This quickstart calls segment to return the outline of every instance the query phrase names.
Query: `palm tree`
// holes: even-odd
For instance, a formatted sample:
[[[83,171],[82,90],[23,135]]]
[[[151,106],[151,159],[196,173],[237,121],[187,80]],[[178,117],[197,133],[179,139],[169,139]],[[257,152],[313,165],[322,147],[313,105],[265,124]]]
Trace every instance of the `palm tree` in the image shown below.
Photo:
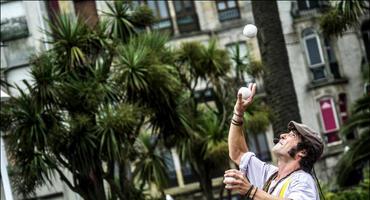
[[[285,127],[290,120],[301,121],[293,80],[289,65],[289,61],[282,29],[277,5],[277,1],[266,1],[252,0],[252,4],[253,14],[256,26],[259,28],[258,40],[262,58],[262,62],[265,69],[263,78],[265,91],[267,96],[267,104],[271,107],[272,115],[272,124],[274,132],[276,132],[283,127]]]
[[[320,25],[323,32],[326,36],[340,36],[349,28],[358,25],[360,17],[364,16],[369,14],[370,8],[370,1],[348,0],[341,0],[337,2],[336,6],[327,13],[321,17]]]
[[[227,132],[235,100],[235,94],[242,83],[242,76],[234,77],[230,77],[229,74],[231,67],[231,60],[226,50],[222,50],[217,47],[217,41],[212,39],[207,47],[196,42],[183,43],[177,51],[176,64],[180,77],[181,82],[184,87],[182,105],[179,109],[185,120],[183,121],[185,130],[190,133],[190,137],[185,137],[178,143],[177,148],[183,162],[189,162],[193,171],[197,176],[204,195],[207,199],[213,199],[212,173],[218,170],[224,170],[228,168],[227,136]],[[260,130],[264,131],[270,121],[263,121],[261,116],[266,116],[266,110],[260,109],[264,106],[255,106],[248,110],[250,114],[246,120],[254,120],[253,123],[261,125]],[[206,91],[212,91],[214,105],[211,105],[202,94],[199,95],[195,88],[200,80],[206,82]],[[238,60],[237,65],[244,65],[236,67],[240,75],[251,66],[245,63],[245,55],[236,54],[231,57]],[[258,132],[257,128],[249,125],[244,128]]]
[[[352,174],[357,171],[361,171],[365,165],[370,159],[370,153],[368,150],[368,145],[370,141],[370,94],[366,94],[356,101],[352,109],[352,114],[348,120],[345,124],[341,129],[341,134],[346,135],[353,133],[353,131],[358,130],[359,137],[351,143],[349,149],[341,158],[338,163],[338,171],[340,171],[339,175],[337,179],[339,186],[348,186],[352,184],[356,183],[360,180],[353,180]]]
[[[178,106],[177,97],[180,90],[176,70],[171,64],[173,55],[165,45],[167,38],[155,33],[141,35],[127,30],[136,30],[131,25],[136,23],[132,18],[143,19],[129,11],[124,3],[116,2],[109,6],[114,10],[108,18],[103,20],[92,31],[83,21],[63,15],[57,16],[55,25],[50,23],[51,31],[47,32],[52,38],[53,49],[35,57],[32,61],[31,76],[35,82],[29,83],[25,82],[28,87],[28,93],[19,89],[21,96],[12,98],[6,105],[2,106],[1,115],[10,125],[1,123],[2,130],[9,132],[7,140],[12,159],[15,164],[13,172],[18,183],[17,191],[28,196],[39,186],[50,180],[53,173],[57,173],[63,182],[85,199],[107,199],[106,193],[112,199],[144,199],[143,193],[136,187],[130,172],[130,163],[145,155],[145,151],[139,151],[134,147],[143,126],[152,127],[152,133],[164,140],[177,138],[172,131],[179,125],[182,117],[175,112]],[[69,180],[63,171],[67,171],[73,176]],[[108,190],[104,186],[104,180],[109,184]],[[146,176],[146,180],[157,181]],[[171,112],[166,114],[163,110]],[[180,131],[176,134],[185,133]]]

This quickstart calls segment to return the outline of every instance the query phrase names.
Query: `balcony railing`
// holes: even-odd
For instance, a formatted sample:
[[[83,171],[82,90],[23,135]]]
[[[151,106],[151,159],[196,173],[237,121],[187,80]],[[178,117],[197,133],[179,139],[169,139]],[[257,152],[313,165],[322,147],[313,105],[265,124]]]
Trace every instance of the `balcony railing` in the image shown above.
[[[219,19],[221,22],[234,19],[240,18],[240,14],[239,9],[238,7],[234,8],[233,8],[220,11],[220,10],[218,11],[219,17]]]

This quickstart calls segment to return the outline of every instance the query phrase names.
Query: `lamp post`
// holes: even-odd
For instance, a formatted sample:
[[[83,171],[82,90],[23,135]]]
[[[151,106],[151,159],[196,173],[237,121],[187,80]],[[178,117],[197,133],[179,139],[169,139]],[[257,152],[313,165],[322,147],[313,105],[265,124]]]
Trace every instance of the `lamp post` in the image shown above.
[[[13,200],[13,196],[12,194],[11,187],[8,175],[7,168],[7,160],[5,146],[2,136],[0,137],[1,141],[0,143],[1,147],[1,181],[3,186],[4,192],[5,200]],[[10,96],[6,93],[1,90],[1,102],[6,100],[10,98]]]

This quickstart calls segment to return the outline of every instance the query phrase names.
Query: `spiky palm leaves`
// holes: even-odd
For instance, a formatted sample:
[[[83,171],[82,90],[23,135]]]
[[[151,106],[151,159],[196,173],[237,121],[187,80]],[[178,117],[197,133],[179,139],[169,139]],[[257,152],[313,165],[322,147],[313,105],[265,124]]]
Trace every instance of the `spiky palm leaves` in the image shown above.
[[[136,149],[140,152],[140,156],[136,159],[135,168],[133,174],[140,186],[141,191],[145,185],[149,186],[153,182],[162,193],[167,183],[168,177],[166,173],[164,160],[158,148],[157,149],[158,143],[158,137],[154,137],[150,134],[146,132],[142,132],[139,136],[137,141],[135,145]]]
[[[191,90],[193,90],[197,84],[199,79],[210,81],[216,85],[220,78],[224,77],[230,69],[231,63],[227,51],[218,48],[216,40],[212,39],[207,46],[201,44],[196,42],[183,43],[177,52],[177,58],[176,60],[178,68],[179,74],[180,72],[182,82]]]
[[[369,14],[370,8],[369,1],[351,0],[340,0],[337,4],[335,8],[333,8],[326,14],[321,18],[320,25],[322,29],[324,34],[328,36],[340,36],[349,28],[358,25],[358,21],[363,14]]]
[[[176,110],[178,104],[177,100],[181,90],[179,81],[176,72],[172,66],[169,52],[166,46],[167,37],[163,36],[158,33],[153,34],[145,34],[134,39],[118,50],[119,54],[117,61],[116,68],[118,75],[114,78],[126,89],[124,94],[129,102],[136,102],[149,109],[149,121],[153,129],[153,133],[160,133],[160,137],[168,141],[173,141],[166,144],[171,144],[179,136],[186,134],[181,127],[180,118],[179,114]]]
[[[138,33],[137,28],[145,28],[145,26],[149,25],[155,22],[154,16],[151,10],[146,6],[138,6],[133,9],[133,5],[128,4],[127,2],[121,1],[115,1],[112,3],[107,3],[108,8],[110,12],[102,12],[108,19],[108,34],[112,37],[120,40],[126,43],[132,37]]]
[[[10,151],[16,163],[23,181],[20,187],[26,193],[32,192],[36,187],[49,179],[49,170],[55,170],[66,184],[73,190],[86,199],[105,199],[105,193],[103,186],[103,178],[108,182],[113,196],[118,196],[122,199],[133,197],[131,191],[135,189],[127,178],[124,172],[128,166],[122,166],[136,153],[133,146],[143,121],[147,115],[155,128],[163,130],[168,134],[172,134],[175,127],[174,123],[178,121],[175,113],[170,114],[170,120],[166,120],[168,116],[160,109],[176,108],[177,84],[168,62],[170,61],[169,51],[164,48],[166,40],[158,35],[147,35],[135,40],[116,51],[108,34],[103,28],[109,26],[107,22],[98,25],[96,31],[90,30],[81,20],[62,15],[56,18],[55,24],[50,23],[53,48],[49,51],[33,59],[32,64],[31,75],[34,81],[28,85],[28,93],[20,91],[21,97],[13,98],[1,111],[1,116],[12,124],[12,129],[7,125],[2,124],[2,130],[9,130]],[[134,87],[136,80],[126,80],[125,76],[130,77],[134,74],[129,65],[123,62],[116,68],[112,67],[112,62],[117,53],[123,54],[116,61],[122,61],[122,57],[138,56],[149,61],[142,66],[148,73],[145,78],[148,83],[137,96],[138,88]],[[120,181],[116,181],[117,176],[114,172],[115,164],[119,163]],[[62,169],[68,170],[73,176],[71,181],[66,177]],[[133,48],[145,49],[149,54],[143,55]],[[144,111],[133,103],[141,103],[149,111]],[[102,169],[105,162],[107,169]],[[112,41],[120,41],[116,38]]]
[[[356,101],[354,105],[352,114],[349,119],[346,123],[341,130],[341,134],[347,135],[351,133],[356,130],[360,131],[359,132],[359,138],[355,140],[351,145],[350,143],[350,148],[342,157],[339,162],[338,169],[340,172],[337,181],[340,186],[346,186],[351,173],[355,170],[361,169],[365,162],[369,162],[370,158],[370,152],[368,151],[368,147],[370,140],[370,95],[367,94],[361,98]]]

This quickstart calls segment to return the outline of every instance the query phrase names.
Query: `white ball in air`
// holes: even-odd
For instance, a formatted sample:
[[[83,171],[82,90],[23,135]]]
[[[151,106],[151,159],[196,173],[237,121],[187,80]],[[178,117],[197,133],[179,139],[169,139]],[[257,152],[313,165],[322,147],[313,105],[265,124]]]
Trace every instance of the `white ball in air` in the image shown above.
[[[242,96],[242,99],[246,100],[247,99],[251,96],[251,90],[249,88],[245,87],[241,87],[238,92],[238,96],[241,92]]]
[[[249,38],[252,38],[256,36],[257,34],[257,27],[255,25],[251,24],[247,24],[244,28],[243,31],[243,35],[244,35]]]

